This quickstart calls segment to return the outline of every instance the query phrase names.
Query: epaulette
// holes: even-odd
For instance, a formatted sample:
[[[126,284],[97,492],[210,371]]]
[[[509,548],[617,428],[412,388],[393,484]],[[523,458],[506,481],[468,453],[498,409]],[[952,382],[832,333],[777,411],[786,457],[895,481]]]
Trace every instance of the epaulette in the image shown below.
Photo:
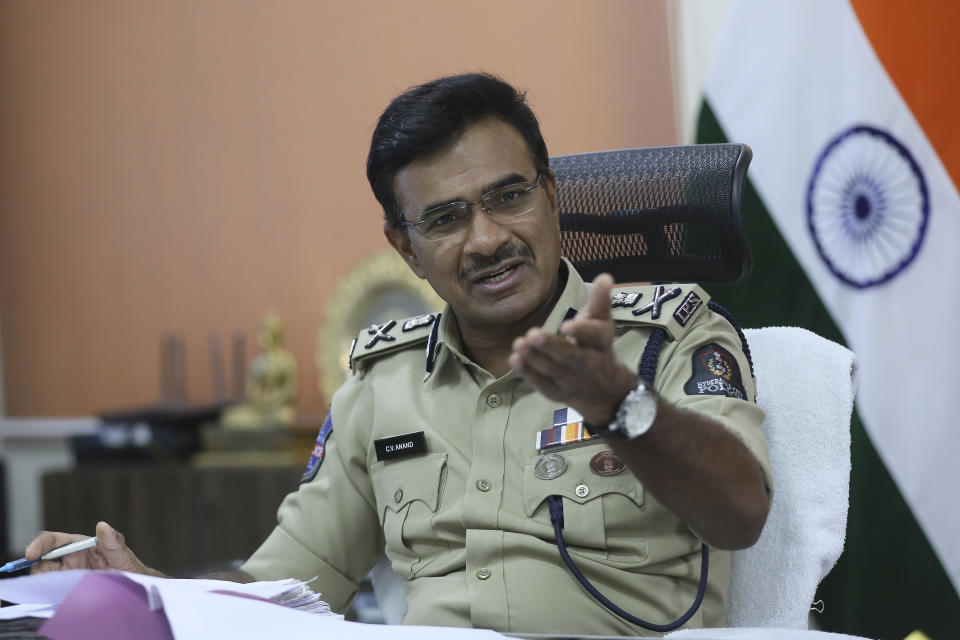
[[[667,284],[616,288],[611,293],[611,315],[617,325],[650,325],[662,327],[672,339],[677,340],[686,332],[692,321],[697,315],[704,312],[710,297],[702,288],[695,284]]]
[[[375,324],[361,331],[352,343],[348,362],[351,370],[357,371],[360,363],[421,344],[428,340],[433,326],[440,314],[430,313],[401,320],[390,320],[381,324]]]

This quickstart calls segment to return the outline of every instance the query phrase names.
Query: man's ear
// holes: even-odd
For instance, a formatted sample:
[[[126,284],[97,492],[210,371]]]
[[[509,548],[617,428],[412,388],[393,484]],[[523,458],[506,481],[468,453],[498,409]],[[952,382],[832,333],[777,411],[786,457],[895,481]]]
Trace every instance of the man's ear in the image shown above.
[[[553,212],[558,218],[559,216],[556,177],[555,173],[552,168],[548,168],[544,173],[544,187]]]
[[[383,228],[384,234],[389,243],[401,256],[410,268],[419,278],[424,279],[425,276],[420,267],[418,258],[412,247],[408,233],[403,229],[392,227],[389,223],[385,223]]]

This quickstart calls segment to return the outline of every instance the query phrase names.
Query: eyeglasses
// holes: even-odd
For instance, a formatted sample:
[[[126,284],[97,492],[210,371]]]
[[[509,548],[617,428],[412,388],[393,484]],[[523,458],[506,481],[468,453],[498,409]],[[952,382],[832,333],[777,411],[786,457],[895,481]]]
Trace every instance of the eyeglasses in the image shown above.
[[[483,212],[498,224],[512,224],[519,218],[533,211],[536,204],[534,191],[542,182],[542,173],[538,173],[534,182],[519,182],[492,190],[482,195],[478,201],[470,202],[460,201],[447,204],[428,210],[422,214],[417,222],[401,221],[403,227],[416,229],[419,234],[429,241],[439,241],[444,240],[459,241],[466,237],[472,215],[472,205],[479,204]]]

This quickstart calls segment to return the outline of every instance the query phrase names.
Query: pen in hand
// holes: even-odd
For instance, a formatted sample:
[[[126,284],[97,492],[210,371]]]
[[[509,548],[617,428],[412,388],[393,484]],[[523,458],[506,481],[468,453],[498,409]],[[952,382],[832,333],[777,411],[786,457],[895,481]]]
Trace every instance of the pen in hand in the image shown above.
[[[41,560],[50,560],[57,559],[70,554],[86,550],[97,546],[97,537],[91,537],[72,543],[68,544],[53,550],[41,556],[36,560],[29,560],[23,558],[9,562],[0,567],[0,573],[9,572],[13,572],[30,567]]]

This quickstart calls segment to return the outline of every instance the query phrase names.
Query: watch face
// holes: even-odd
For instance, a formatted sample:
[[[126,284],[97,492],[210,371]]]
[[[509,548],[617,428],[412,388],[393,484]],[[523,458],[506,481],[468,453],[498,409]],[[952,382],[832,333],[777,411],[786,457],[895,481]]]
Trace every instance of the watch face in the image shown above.
[[[624,417],[621,423],[624,437],[631,439],[644,434],[650,429],[656,416],[657,404],[656,395],[644,388],[639,388],[628,396],[629,403],[626,409]]]

